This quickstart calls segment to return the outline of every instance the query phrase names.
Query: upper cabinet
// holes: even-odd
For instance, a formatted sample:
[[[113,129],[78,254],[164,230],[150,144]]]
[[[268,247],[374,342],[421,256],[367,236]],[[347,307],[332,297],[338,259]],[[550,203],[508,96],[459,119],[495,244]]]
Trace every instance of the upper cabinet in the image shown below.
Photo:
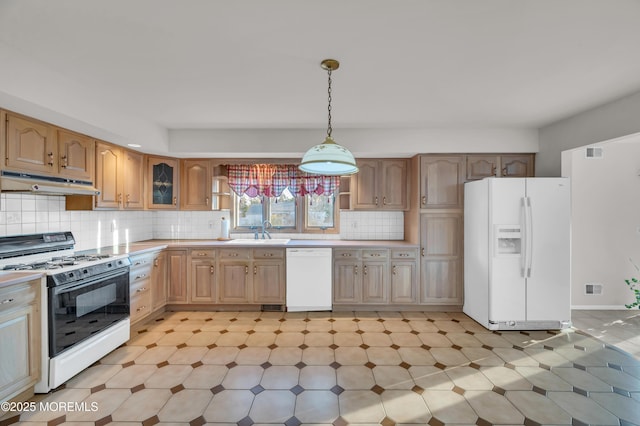
[[[88,182],[93,182],[94,168],[94,153],[95,141],[89,137],[55,127],[51,125],[15,114],[6,112],[4,116],[5,124],[5,167],[13,170],[60,177]]]
[[[147,207],[151,209],[167,209],[176,210],[178,207],[179,193],[179,175],[178,160],[169,158],[157,157],[149,156],[147,164]]]
[[[142,209],[144,205],[143,193],[144,189],[144,169],[143,154],[132,151],[113,145],[102,142],[96,142],[96,186],[102,191],[95,199],[95,207],[113,209]]]
[[[180,207],[184,210],[212,210],[212,172],[211,161],[207,159],[190,159],[181,161],[181,188]]]
[[[367,160],[358,160],[359,172],[351,178],[350,192],[352,208],[360,210],[406,210],[408,206],[408,161],[404,159],[369,159]]]
[[[498,177],[534,177],[534,154],[506,154],[500,155],[478,154],[466,156],[466,180],[475,180],[493,176]]]
[[[419,200],[421,209],[438,208],[462,208],[463,204],[464,162],[464,156],[450,156],[426,155],[420,157],[420,192]]]

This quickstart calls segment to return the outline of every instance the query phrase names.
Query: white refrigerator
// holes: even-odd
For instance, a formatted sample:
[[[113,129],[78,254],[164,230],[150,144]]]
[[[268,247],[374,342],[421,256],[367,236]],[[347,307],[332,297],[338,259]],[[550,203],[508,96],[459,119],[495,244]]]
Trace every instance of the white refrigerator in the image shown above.
[[[560,329],[570,327],[570,186],[568,178],[487,178],[482,180],[466,183],[464,195],[464,299],[463,312],[490,330],[515,330]]]

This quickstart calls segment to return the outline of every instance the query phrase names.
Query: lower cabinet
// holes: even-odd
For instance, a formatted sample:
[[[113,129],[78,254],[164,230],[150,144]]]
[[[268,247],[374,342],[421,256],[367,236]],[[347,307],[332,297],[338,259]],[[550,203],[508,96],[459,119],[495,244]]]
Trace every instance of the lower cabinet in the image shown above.
[[[130,256],[131,263],[130,272],[130,323],[134,324],[149,315],[152,311],[152,272],[155,253],[144,253],[142,254]]]
[[[250,277],[249,273],[250,265],[250,249],[220,249],[219,254],[220,259],[219,266],[220,270],[219,275],[219,302],[224,303],[233,304],[250,303]]]
[[[176,304],[185,304],[189,302],[188,296],[189,296],[187,281],[187,249],[167,249],[166,254],[167,280],[167,303]]]
[[[282,249],[255,249],[252,256],[253,262],[253,276],[252,280],[253,302],[261,304],[285,304],[285,263],[284,259],[285,251]]]
[[[366,304],[413,304],[417,302],[416,291],[417,281],[416,268],[417,251],[413,249],[400,250],[376,249],[340,249],[334,251],[333,303],[337,305]]]
[[[167,276],[167,253],[163,251],[154,254],[152,271],[151,272],[151,279],[152,285],[151,289],[152,305],[152,312],[165,306],[167,302],[168,289],[167,285],[168,281]]]
[[[0,401],[6,401],[18,395],[23,394],[29,397],[33,394],[33,387],[40,377],[40,348],[41,320],[40,315],[41,279],[36,279],[0,288],[0,343]],[[0,417],[4,414],[0,409]]]
[[[216,267],[215,250],[197,249],[191,249],[189,256],[188,283],[190,290],[190,295],[189,300],[194,303],[216,303]]]

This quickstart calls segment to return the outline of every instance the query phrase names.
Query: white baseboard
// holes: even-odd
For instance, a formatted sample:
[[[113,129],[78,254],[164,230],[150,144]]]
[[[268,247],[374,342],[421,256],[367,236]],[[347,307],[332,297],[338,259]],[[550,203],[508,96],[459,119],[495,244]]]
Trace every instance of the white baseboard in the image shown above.
[[[628,309],[623,305],[572,305],[571,308],[573,310],[629,310],[633,311],[634,310],[639,310],[637,309]]]

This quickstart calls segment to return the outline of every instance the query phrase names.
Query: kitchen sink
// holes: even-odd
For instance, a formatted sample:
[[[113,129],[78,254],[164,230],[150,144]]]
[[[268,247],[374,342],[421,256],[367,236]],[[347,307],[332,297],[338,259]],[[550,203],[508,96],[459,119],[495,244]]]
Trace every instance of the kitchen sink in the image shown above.
[[[227,244],[248,245],[284,245],[288,243],[291,239],[234,239],[227,242]]]

